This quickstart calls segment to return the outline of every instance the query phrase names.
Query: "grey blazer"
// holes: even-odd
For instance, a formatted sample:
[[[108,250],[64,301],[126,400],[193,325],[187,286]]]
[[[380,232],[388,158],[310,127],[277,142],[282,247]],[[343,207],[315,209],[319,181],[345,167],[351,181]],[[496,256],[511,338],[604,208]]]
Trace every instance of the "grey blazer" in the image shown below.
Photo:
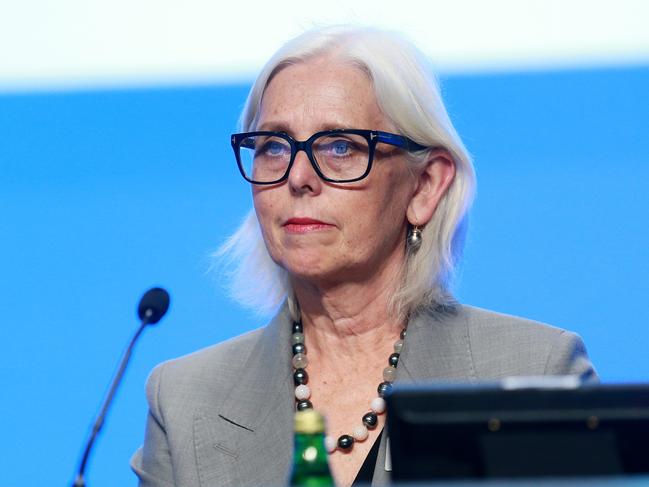
[[[154,369],[147,383],[149,410],[144,445],[134,455],[131,462],[142,487],[277,486],[285,484],[292,459],[293,416],[294,406],[290,343],[291,323],[288,313],[284,307],[268,326],[184,357],[163,363]],[[507,376],[578,374],[589,380],[596,376],[580,338],[573,333],[531,321],[466,306],[459,305],[453,308],[421,314],[413,318],[408,325],[408,336],[397,368],[397,381],[420,381],[441,379],[464,380],[494,379]],[[373,485],[389,484],[389,472],[385,470],[386,436],[383,434],[374,474]]]

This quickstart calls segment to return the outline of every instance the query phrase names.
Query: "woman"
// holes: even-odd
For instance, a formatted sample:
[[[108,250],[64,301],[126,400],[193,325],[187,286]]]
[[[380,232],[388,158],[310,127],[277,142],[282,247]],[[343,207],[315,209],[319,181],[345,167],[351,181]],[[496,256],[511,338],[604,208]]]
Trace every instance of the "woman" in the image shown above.
[[[579,338],[572,333],[525,320],[456,304],[448,290],[451,274],[461,251],[466,217],[474,189],[474,173],[469,157],[447,115],[436,84],[420,54],[406,42],[391,33],[365,29],[330,28],[311,31],[288,43],[266,65],[253,87],[242,115],[242,132],[231,137],[240,172],[251,184],[255,210],[224,248],[239,264],[234,286],[254,307],[283,305],[267,327],[155,368],[146,387],[150,408],[145,444],[132,461],[143,486],[280,485],[286,480],[291,461],[293,410],[314,407],[327,417],[331,469],[339,485],[351,485],[355,479],[386,483],[383,395],[393,381],[444,379],[472,380],[517,375],[566,374],[595,375]]]

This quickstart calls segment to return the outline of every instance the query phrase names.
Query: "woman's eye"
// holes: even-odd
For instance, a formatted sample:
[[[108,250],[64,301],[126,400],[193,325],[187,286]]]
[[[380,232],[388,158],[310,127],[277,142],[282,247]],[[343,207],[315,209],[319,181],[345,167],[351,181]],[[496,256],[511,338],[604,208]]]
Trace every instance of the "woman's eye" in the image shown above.
[[[344,140],[338,140],[340,141],[335,141],[328,144],[328,148],[327,153],[328,151],[331,155],[338,156],[345,156],[349,155],[353,152],[354,148],[353,144],[351,142]]]
[[[276,141],[267,141],[261,148],[258,153],[263,155],[274,156],[280,156],[285,154],[287,150],[286,144]]]
[[[349,144],[346,142],[339,142],[335,145],[334,149],[337,154],[346,154],[350,149]]]

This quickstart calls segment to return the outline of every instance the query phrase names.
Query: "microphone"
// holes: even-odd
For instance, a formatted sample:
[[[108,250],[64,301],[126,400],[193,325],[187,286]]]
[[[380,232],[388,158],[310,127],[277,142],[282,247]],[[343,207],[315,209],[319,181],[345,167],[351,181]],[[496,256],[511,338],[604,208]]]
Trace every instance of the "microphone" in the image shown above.
[[[142,297],[138,306],[138,316],[143,324],[146,320],[146,324],[156,324],[166,313],[169,307],[170,299],[168,292],[161,288],[156,287],[147,291]]]
[[[85,483],[84,474],[89,456],[95,441],[104,423],[106,415],[130,359],[135,344],[141,334],[146,326],[158,323],[168,310],[170,302],[170,298],[168,292],[161,288],[155,287],[147,291],[140,300],[137,311],[141,322],[140,326],[132,338],[119,364],[119,366],[102,406],[93,426],[91,434],[86,444],[85,448],[73,486],[74,487],[85,487]]]

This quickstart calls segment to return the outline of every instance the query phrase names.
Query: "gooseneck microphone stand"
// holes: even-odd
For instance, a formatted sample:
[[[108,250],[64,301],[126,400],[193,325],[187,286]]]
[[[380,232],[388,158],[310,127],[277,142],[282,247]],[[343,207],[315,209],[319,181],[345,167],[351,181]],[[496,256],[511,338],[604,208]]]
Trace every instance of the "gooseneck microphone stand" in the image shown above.
[[[135,344],[146,327],[149,325],[157,323],[167,311],[169,306],[169,295],[164,289],[158,288],[152,288],[144,294],[140,301],[138,308],[138,315],[141,321],[139,328],[133,336],[121,360],[117,371],[114,377],[109,390],[103,402],[99,413],[95,421],[89,438],[86,444],[73,486],[74,487],[86,487],[84,476],[88,460],[95,441],[104,424],[107,413],[117,389],[121,381],[132,354],[133,349]]]

